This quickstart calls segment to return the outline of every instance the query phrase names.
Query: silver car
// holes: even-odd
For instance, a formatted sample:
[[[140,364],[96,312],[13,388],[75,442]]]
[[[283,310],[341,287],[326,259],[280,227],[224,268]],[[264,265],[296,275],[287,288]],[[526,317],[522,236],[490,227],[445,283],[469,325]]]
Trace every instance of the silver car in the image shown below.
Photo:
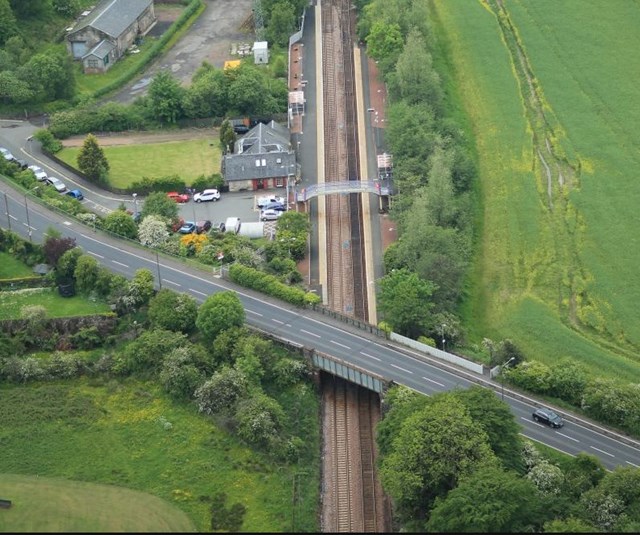
[[[48,184],[49,184],[53,185],[58,192],[62,193],[66,191],[67,189],[65,184],[59,179],[55,177],[48,177],[46,180]]]

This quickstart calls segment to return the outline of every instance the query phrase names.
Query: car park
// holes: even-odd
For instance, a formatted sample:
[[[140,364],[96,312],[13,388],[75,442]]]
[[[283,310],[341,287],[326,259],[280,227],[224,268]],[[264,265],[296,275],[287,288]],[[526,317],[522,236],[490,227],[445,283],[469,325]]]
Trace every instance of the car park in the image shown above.
[[[15,158],[9,150],[5,148],[1,147],[0,148],[0,152],[6,161],[13,161],[16,159]]]
[[[194,194],[193,199],[195,202],[199,202],[218,201],[220,198],[220,192],[216,189],[206,189],[201,192]]]
[[[190,234],[195,232],[196,228],[196,224],[193,222],[185,222],[178,230],[179,233],[184,234]]]
[[[41,168],[35,165],[31,165],[27,167],[33,172],[35,176],[38,181],[44,181],[46,180],[48,176],[46,172]]]
[[[49,177],[46,179],[46,183],[52,185],[58,192],[62,193],[66,192],[67,189],[65,184],[59,179],[55,177]]]
[[[82,193],[79,189],[76,189],[68,191],[65,194],[76,199],[80,201],[84,199],[84,197]]]
[[[285,212],[272,209],[261,210],[260,220],[263,221],[271,221],[276,220]]]
[[[271,195],[264,196],[258,197],[256,203],[258,207],[263,209],[267,207],[265,206],[270,203],[278,203],[284,206],[285,202],[284,197]]]
[[[262,210],[272,210],[281,211],[281,212],[286,210],[286,207],[282,204],[278,202],[269,202],[262,207]]]
[[[212,228],[212,224],[210,220],[201,220],[196,222],[196,233],[199,234],[207,232]]]
[[[175,192],[169,192],[167,193],[167,197],[173,200],[177,203],[185,203],[189,201],[189,197],[187,194],[183,193],[182,194],[174,191]]]
[[[534,411],[532,416],[534,421],[547,425],[554,428],[558,428],[563,427],[564,423],[561,417],[554,412],[548,409],[540,408]]]

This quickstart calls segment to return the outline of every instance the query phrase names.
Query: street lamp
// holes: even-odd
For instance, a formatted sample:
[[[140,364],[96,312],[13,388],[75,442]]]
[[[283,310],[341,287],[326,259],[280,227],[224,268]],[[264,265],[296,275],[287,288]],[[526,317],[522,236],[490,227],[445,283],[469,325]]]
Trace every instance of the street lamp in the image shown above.
[[[502,365],[500,370],[501,388],[501,399],[504,400],[504,379],[502,374],[502,370],[504,367],[508,367],[509,364],[514,360],[515,360],[515,357],[511,357],[509,360]]]
[[[156,257],[156,262],[157,266],[158,278],[159,288],[162,289],[162,281],[160,272],[160,268],[158,252],[157,250],[155,251]]]
[[[445,323],[441,324],[441,330],[442,344],[442,348],[443,352],[446,352],[445,345],[446,341],[445,336],[445,329],[447,326]]]
[[[137,221],[138,212],[137,197],[137,193],[132,193],[133,200],[134,206],[134,220]]]
[[[29,240],[32,241],[32,229],[30,223],[29,210],[28,212],[27,194],[33,191],[37,191],[39,188],[39,186],[35,186],[35,187],[24,193],[24,198],[26,215],[28,231]]]

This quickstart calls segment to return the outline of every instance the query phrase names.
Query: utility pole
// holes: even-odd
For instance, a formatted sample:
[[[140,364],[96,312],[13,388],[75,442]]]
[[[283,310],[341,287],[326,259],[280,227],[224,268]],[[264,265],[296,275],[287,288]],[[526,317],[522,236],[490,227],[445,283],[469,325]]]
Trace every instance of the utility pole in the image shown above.
[[[11,231],[11,223],[9,211],[7,194],[8,193],[4,192],[4,196],[6,209],[6,212],[8,224],[8,230]]]

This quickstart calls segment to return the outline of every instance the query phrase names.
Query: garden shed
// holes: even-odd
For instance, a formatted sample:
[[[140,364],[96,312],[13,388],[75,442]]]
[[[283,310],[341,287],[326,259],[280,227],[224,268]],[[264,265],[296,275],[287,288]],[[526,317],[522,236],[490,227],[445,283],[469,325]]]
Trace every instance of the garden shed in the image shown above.
[[[253,48],[254,60],[254,64],[267,64],[269,60],[268,55],[268,43],[265,41],[261,41],[257,42],[254,42]]]

